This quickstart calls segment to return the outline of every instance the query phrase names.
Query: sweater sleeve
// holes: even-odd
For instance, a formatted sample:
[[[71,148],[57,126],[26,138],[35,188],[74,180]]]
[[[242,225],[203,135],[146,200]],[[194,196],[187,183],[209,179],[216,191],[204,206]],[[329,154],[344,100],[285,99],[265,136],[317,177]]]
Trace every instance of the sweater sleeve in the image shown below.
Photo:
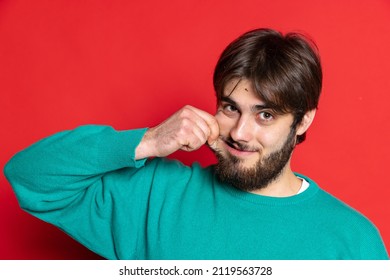
[[[5,166],[4,172],[13,188],[21,208],[35,216],[60,228],[91,250],[109,259],[115,259],[119,258],[132,259],[137,258],[137,246],[141,241],[147,204],[147,197],[152,180],[150,174],[145,174],[144,167],[146,160],[134,160],[135,150],[147,129],[118,131],[106,126],[83,126],[74,130],[61,132],[40,141],[15,155]],[[124,232],[132,234],[127,237]]]

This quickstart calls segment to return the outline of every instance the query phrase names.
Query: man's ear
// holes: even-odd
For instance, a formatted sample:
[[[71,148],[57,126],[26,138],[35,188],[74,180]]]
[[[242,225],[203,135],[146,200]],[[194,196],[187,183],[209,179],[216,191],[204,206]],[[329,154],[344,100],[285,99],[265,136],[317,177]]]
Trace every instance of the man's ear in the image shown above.
[[[303,116],[302,121],[298,124],[297,131],[297,135],[301,135],[305,133],[310,126],[314,119],[316,112],[316,108],[305,113],[304,118]]]

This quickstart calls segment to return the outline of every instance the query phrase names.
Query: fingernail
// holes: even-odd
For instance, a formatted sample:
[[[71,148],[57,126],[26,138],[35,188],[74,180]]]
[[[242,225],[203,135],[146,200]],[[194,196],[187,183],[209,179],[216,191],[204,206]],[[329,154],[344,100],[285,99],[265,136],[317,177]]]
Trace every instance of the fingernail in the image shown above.
[[[217,141],[213,141],[213,142],[209,144],[209,147],[213,149],[214,151],[217,147],[216,148]]]

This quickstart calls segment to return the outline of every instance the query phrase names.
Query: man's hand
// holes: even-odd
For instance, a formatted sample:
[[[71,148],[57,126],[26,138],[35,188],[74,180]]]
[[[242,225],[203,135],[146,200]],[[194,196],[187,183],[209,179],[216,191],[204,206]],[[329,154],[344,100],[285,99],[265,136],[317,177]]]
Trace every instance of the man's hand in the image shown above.
[[[207,142],[212,146],[219,136],[219,127],[215,117],[208,113],[191,106],[187,105],[159,125],[148,130],[136,149],[135,159],[140,159],[148,157],[162,157],[167,156],[178,150],[192,151],[197,149]]]

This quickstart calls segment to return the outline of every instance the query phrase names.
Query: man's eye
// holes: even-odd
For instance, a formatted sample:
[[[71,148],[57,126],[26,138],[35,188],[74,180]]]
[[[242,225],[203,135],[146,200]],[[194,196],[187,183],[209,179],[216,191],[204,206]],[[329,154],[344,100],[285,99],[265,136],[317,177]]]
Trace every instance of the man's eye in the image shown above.
[[[274,118],[272,114],[268,112],[264,111],[266,112],[260,112],[259,115],[260,120],[265,121],[269,121],[273,119]]]
[[[225,105],[224,108],[225,111],[229,112],[233,112],[237,111],[237,108],[232,105]]]
[[[228,104],[222,104],[220,108],[221,108],[220,111],[222,111],[226,116],[231,117],[236,117],[239,112],[238,107],[237,109],[234,105]]]

